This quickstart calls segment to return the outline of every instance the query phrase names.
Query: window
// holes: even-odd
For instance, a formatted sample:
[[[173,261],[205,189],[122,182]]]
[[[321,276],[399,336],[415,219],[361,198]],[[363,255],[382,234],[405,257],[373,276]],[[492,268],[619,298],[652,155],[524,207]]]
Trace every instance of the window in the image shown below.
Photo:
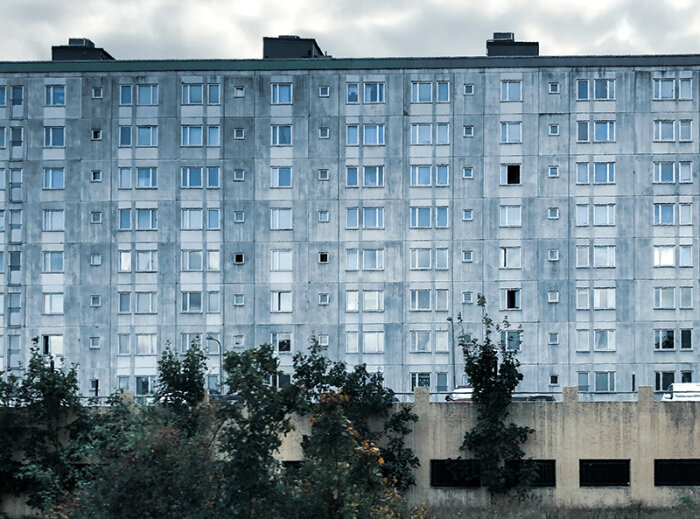
[[[692,286],[688,286],[686,287],[680,287],[679,292],[679,308],[684,309],[692,309],[693,305],[692,296]]]
[[[558,219],[559,217],[559,208],[555,207],[552,207],[548,208],[548,219],[553,220]]]
[[[292,230],[292,208],[271,208],[271,230]]]
[[[384,88],[384,83],[364,83],[364,103],[385,103]]]
[[[182,84],[182,103],[185,105],[190,105],[203,104],[203,84]]]
[[[521,226],[521,206],[500,206],[500,227],[517,227]]]
[[[615,268],[615,245],[602,245],[593,247],[593,264],[594,268]]]
[[[203,129],[201,125],[199,126],[182,126],[181,133],[181,146],[202,146],[203,142]]]
[[[188,208],[184,209],[181,209],[181,230],[201,230],[203,226],[203,210],[199,208]]]
[[[207,88],[207,100],[209,105],[216,105],[220,104],[220,84],[210,84]]]
[[[506,349],[516,351],[520,349],[521,341],[521,335],[520,331],[501,331],[500,337],[500,341],[505,345]]]
[[[554,332],[550,332],[547,334],[548,340],[548,344],[551,345],[555,345],[559,344],[559,338],[558,333]]]
[[[131,292],[120,292],[118,295],[118,313],[131,313]]]
[[[679,203],[679,225],[692,225],[692,203]]]
[[[64,310],[64,293],[44,293],[43,296],[43,313],[50,315],[63,314]]]
[[[156,352],[156,334],[136,334],[136,354],[141,354],[154,355]]]
[[[593,226],[615,226],[615,204],[595,204],[593,207]]]
[[[558,303],[559,301],[559,291],[549,291],[548,294],[548,303]]]
[[[137,104],[142,105],[158,105],[158,85],[137,85]]]
[[[472,292],[462,292],[462,303],[465,304],[471,304],[473,301],[473,296]]]
[[[363,229],[380,229],[384,228],[384,208],[363,208]]]
[[[594,79],[594,99],[599,100],[611,100],[615,99],[615,79]]]
[[[517,269],[521,268],[521,247],[500,247],[500,268],[509,269]]]
[[[271,291],[271,301],[270,312],[292,312],[292,291]]]
[[[654,204],[654,214],[653,221],[654,225],[674,225],[674,204]]]
[[[129,126],[121,126],[119,129],[119,147],[128,147],[132,146],[132,128]]]
[[[328,305],[330,302],[330,295],[327,293],[319,293],[318,304],[322,306]]]
[[[655,391],[669,391],[670,387],[674,382],[675,376],[675,371],[664,371],[660,372],[656,371],[655,374]]]
[[[384,166],[365,166],[363,169],[363,186],[368,187],[384,187]]]
[[[474,93],[474,85],[472,84],[464,84],[463,87],[463,94],[466,95],[473,95]]]
[[[328,181],[330,177],[328,169],[319,169],[318,172],[318,180],[321,181]]]
[[[696,459],[656,459],[654,462],[654,485],[657,487],[663,487],[668,486],[672,487],[681,486],[700,486],[700,460]]]
[[[560,92],[560,84],[557,82],[549,82],[549,94],[559,94]]]
[[[64,210],[43,210],[43,231],[64,231]]]
[[[436,179],[435,184],[437,187],[448,186],[449,184],[449,169],[447,165],[436,165]]]
[[[473,261],[473,251],[469,250],[463,250],[462,253],[462,262],[465,263],[469,263]]]
[[[675,346],[674,339],[674,330],[670,329],[658,329],[654,331],[654,348],[657,350],[673,350]]]
[[[614,161],[609,163],[594,163],[594,184],[610,184],[615,182],[615,165]]]
[[[182,250],[182,260],[181,271],[202,271],[203,265],[203,254],[202,250]]]
[[[693,263],[692,258],[692,245],[679,245],[679,267],[692,267]]]
[[[449,90],[450,84],[447,82],[437,82],[437,103],[445,103],[449,102]]]
[[[594,330],[593,336],[594,338],[594,350],[599,351],[615,351],[615,330]]]
[[[435,208],[436,212],[436,228],[445,228],[449,227],[448,211],[448,207],[439,206]]]
[[[243,182],[245,178],[245,174],[244,170],[243,170],[238,169],[233,171],[233,180],[236,182]]]
[[[692,99],[692,78],[680,78],[679,81],[679,94],[678,98],[681,100],[688,100]]]
[[[234,294],[233,299],[233,305],[236,306],[244,306],[245,302],[245,298],[244,294]]]
[[[412,352],[431,352],[430,337],[430,331],[426,330],[411,330],[410,333],[410,338],[411,342],[410,347]]]
[[[653,165],[653,183],[672,183],[675,181],[674,162],[655,162]]]
[[[675,287],[655,287],[654,290],[654,309],[671,309],[675,308]]]
[[[90,298],[90,306],[93,307],[101,307],[102,303],[101,296],[97,295],[91,295]]]
[[[156,272],[158,268],[158,254],[157,250],[146,250],[144,251],[136,251],[136,272]]]
[[[45,168],[44,171],[44,189],[64,189],[64,168]]]
[[[584,80],[579,79],[577,82],[577,100],[589,100],[589,81],[584,79]]]
[[[319,252],[319,257],[318,255],[319,260],[318,260],[320,264],[325,264],[329,263],[329,258],[330,256],[328,252]]]
[[[346,229],[355,229],[359,228],[359,208],[346,208]]]
[[[658,267],[674,266],[675,262],[675,257],[674,246],[654,246],[653,253],[653,266]]]
[[[98,253],[94,253],[90,254],[90,265],[93,266],[100,266],[102,263],[102,255]]]
[[[511,101],[522,101],[521,90],[522,81],[505,80],[507,81],[501,81],[501,96],[500,100],[504,102]]]
[[[330,87],[328,86],[320,86],[319,89],[319,97],[329,97],[330,91]]]
[[[329,211],[318,211],[318,219],[319,223],[328,223],[330,220],[330,215]]]
[[[675,140],[674,129],[674,121],[668,120],[655,120],[654,123],[654,133],[653,137],[654,141],[671,141]]]
[[[207,250],[207,271],[220,271],[220,250]]]
[[[411,145],[428,145],[432,143],[432,124],[411,124]]]
[[[362,252],[363,270],[384,270],[384,249],[364,249]]]
[[[581,487],[615,487],[619,486],[626,487],[630,485],[630,460],[598,460],[579,460],[579,481]]]
[[[237,98],[241,98],[245,97],[245,87],[243,86],[234,86],[234,97]]]
[[[220,228],[220,209],[207,209],[207,230],[215,230]],[[234,211],[234,223],[242,223],[236,220],[238,211]],[[237,217],[242,217],[244,220],[244,214]]]
[[[181,311],[184,313],[202,313],[202,291],[183,291],[181,295]]]
[[[271,146],[291,146],[292,142],[292,129],[291,125],[271,125]]]
[[[156,383],[156,376],[136,376],[136,389],[135,394],[138,396],[151,394],[155,391]]]
[[[64,147],[64,127],[44,127],[44,147]]]
[[[600,309],[615,309],[615,288],[593,288],[593,308],[597,310]]]
[[[436,248],[435,251],[435,266],[436,270],[447,270],[449,266],[449,250],[446,248]]]
[[[549,249],[548,252],[548,261],[553,262],[559,261],[559,250],[557,249]]]
[[[136,313],[157,313],[157,296],[156,292],[136,292]]]
[[[576,288],[576,310],[586,310],[590,308],[590,292],[589,288]]]
[[[64,256],[62,251],[44,251],[43,254],[43,267],[42,272],[47,273],[58,273],[63,272],[63,260]]]
[[[93,129],[91,133],[91,140],[96,141],[102,140],[102,130],[100,129]]]
[[[327,127],[320,127],[319,130],[319,138],[322,139],[329,139],[330,135],[330,129]]]
[[[182,180],[182,188],[200,188],[203,186],[202,167],[183,167],[181,176]]]
[[[501,299],[501,310],[521,310],[521,289],[517,289],[503,289],[500,291]]]
[[[271,250],[271,271],[292,271],[292,258],[293,258],[291,250]]]
[[[590,140],[589,133],[589,121],[577,121],[577,142],[587,142]]]
[[[45,87],[45,104],[48,106],[65,106],[65,85],[50,85]]]
[[[415,248],[410,250],[410,268],[413,270],[427,270],[431,269],[431,248]]]
[[[520,185],[520,164],[501,164],[500,169],[500,185]]]
[[[245,137],[245,129],[241,128],[234,128],[233,132],[233,136],[234,140],[243,140]]]
[[[220,146],[220,141],[219,137],[220,133],[220,126],[207,126],[207,146]]]
[[[501,122],[501,134],[500,143],[521,143],[521,122]]]
[[[559,170],[558,166],[549,166],[548,171],[548,176],[551,178],[558,178],[559,176]]]
[[[359,292],[355,290],[347,290],[346,293],[346,312],[359,312]]]
[[[431,207],[411,207],[411,228],[429,228],[431,225]]]
[[[137,126],[137,146],[142,147],[153,147],[157,146],[158,142],[157,135],[158,137],[158,130],[157,126]]]
[[[132,105],[132,85],[120,85],[120,105]]]
[[[463,126],[463,136],[466,137],[473,137],[474,135],[474,126],[472,125],[467,125]]]
[[[464,209],[463,212],[463,218],[462,216],[463,221],[472,221],[473,219],[473,210],[471,209]]]
[[[372,124],[370,125],[365,125],[363,135],[363,143],[366,145],[385,145],[384,136],[384,124]]]
[[[464,167],[463,170],[463,178],[468,179],[472,179],[473,177],[473,168],[471,167]]]
[[[615,371],[609,372],[594,372],[595,388],[596,392],[615,392]]]
[[[423,187],[430,186],[432,182],[431,177],[431,166],[411,166],[411,186],[418,187]]]
[[[549,135],[552,136],[558,136],[560,132],[559,125],[557,124],[550,124],[549,127]]]
[[[692,329],[680,329],[681,335],[681,349],[692,349]]]
[[[6,96],[6,86],[2,85],[0,85],[0,106],[6,106],[7,101]]]
[[[94,211],[90,213],[90,223],[93,224],[98,224],[102,223],[102,213],[97,211]]]
[[[292,171],[291,167],[273,167],[271,170],[271,187],[276,188],[288,188],[292,187]]]
[[[679,141],[684,142],[688,142],[692,140],[692,120],[679,120]]]
[[[615,121],[594,121],[594,140],[597,142],[610,142],[615,141]]]
[[[653,79],[653,98],[656,100],[669,100],[675,98],[674,79]]]
[[[292,84],[274,83],[271,86],[272,90],[271,97],[271,104],[292,104]]]
[[[410,307],[411,311],[429,311],[431,308],[431,293],[430,289],[411,289],[410,292],[411,305]]]
[[[157,168],[137,168],[137,179],[136,188],[141,189],[148,189],[157,187]]]
[[[368,312],[384,312],[384,290],[365,290],[362,294],[362,305],[363,311]]]

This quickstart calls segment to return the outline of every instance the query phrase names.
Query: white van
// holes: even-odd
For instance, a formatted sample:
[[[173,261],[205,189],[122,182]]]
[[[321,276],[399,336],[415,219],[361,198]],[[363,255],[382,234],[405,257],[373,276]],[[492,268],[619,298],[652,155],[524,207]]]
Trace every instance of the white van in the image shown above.
[[[663,395],[662,400],[665,401],[700,401],[700,383],[672,383],[667,392]]]

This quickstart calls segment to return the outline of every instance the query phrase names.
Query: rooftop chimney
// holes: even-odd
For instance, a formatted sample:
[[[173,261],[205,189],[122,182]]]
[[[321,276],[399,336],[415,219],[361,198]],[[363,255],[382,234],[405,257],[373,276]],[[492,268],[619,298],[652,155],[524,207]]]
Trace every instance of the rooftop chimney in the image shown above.
[[[539,46],[538,42],[519,42],[515,41],[514,33],[510,32],[495,32],[492,39],[487,40],[486,46],[487,48],[487,56],[539,56]]]
[[[52,46],[52,61],[69,61],[92,60],[115,60],[112,56],[102,48],[96,48],[93,42],[87,38],[69,38],[68,45]]]
[[[263,37],[263,59],[316,58],[325,56],[314,38],[302,38],[296,35],[281,35],[276,38],[272,37]]]

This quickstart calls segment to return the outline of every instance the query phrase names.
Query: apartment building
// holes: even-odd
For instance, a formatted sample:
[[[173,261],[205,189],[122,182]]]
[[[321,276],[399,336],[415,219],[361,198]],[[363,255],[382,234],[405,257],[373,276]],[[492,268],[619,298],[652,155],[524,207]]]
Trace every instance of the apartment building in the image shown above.
[[[144,394],[153,389],[158,354],[168,345],[183,351],[198,338],[210,354],[208,387],[218,388],[222,353],[270,342],[278,353],[283,370],[289,374],[294,352],[305,350],[314,334],[333,358],[379,370],[395,392],[409,392],[418,385],[443,393],[464,382],[458,333],[482,336],[477,294],[485,294],[490,315],[497,321],[506,316],[513,326],[497,337],[519,351],[524,378],[519,391],[560,393],[563,386],[574,386],[596,398],[625,398],[643,384],[663,390],[672,382],[696,381],[700,377],[698,256],[700,55],[620,56],[540,56],[537,43],[516,42],[511,33],[496,33],[483,57],[337,59],[324,55],[314,40],[295,37],[265,38],[263,60],[121,61],[83,39],[53,49],[52,62],[0,62],[0,299],[0,368],[19,373],[33,346],[79,364],[82,392],[103,396],[120,387]]]

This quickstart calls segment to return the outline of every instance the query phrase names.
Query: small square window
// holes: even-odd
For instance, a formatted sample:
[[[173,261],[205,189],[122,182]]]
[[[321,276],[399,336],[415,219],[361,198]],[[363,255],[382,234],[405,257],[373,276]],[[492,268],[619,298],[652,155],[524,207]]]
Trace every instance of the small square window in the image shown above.
[[[330,302],[330,295],[327,293],[319,293],[319,305],[328,305]]]
[[[463,133],[464,137],[473,137],[474,133],[474,129],[473,125],[465,125],[463,128]]]
[[[90,223],[94,224],[98,224],[102,223],[102,213],[100,212],[91,212],[90,217]]]
[[[95,99],[102,99],[103,97],[103,89],[100,87],[94,87],[96,88],[92,88],[92,98]]]
[[[245,132],[243,128],[235,128],[233,132],[233,138],[236,140],[243,140]]]
[[[320,86],[319,89],[319,97],[329,97],[330,91],[330,87],[328,86]]]
[[[462,292],[462,303],[465,304],[472,304],[473,302],[473,297],[472,292]]]
[[[473,251],[469,250],[463,250],[462,253],[462,261],[466,263],[472,262],[473,260]]]
[[[548,261],[553,262],[559,261],[559,250],[557,249],[549,249],[548,252]]]
[[[560,84],[557,82],[550,82],[549,85],[549,93],[552,94],[559,94],[560,92]]]
[[[96,141],[102,140],[102,130],[100,129],[93,129],[91,133],[91,140]]]
[[[463,170],[463,178],[468,179],[472,179],[474,174],[473,167],[464,167]]]
[[[239,170],[233,170],[233,180],[237,182],[243,182],[245,178],[245,174],[244,170],[237,169]]]
[[[234,294],[233,299],[233,305],[236,306],[243,306],[245,301],[244,294]]]
[[[559,170],[558,166],[550,166],[548,169],[548,176],[551,178],[558,178],[559,176]]]
[[[559,340],[558,333],[554,332],[549,332],[548,335],[548,344],[553,345],[559,344]]]
[[[464,209],[463,212],[463,221],[472,221],[473,219],[473,210],[471,209]]]
[[[474,93],[474,85],[472,84],[464,84],[464,95],[473,95]]]
[[[101,341],[100,337],[90,337],[89,340],[89,348],[92,349],[99,349],[101,346]]]
[[[101,296],[97,295],[91,295],[90,298],[90,306],[93,307],[100,307],[102,303]]]
[[[318,214],[318,221],[321,223],[327,223],[331,220],[330,219],[329,211],[319,211]]]
[[[91,173],[91,182],[101,182],[102,180],[102,171],[100,170],[93,170]]]
[[[559,291],[549,291],[548,294],[548,303],[558,303],[559,301]]]
[[[90,255],[90,265],[93,266],[100,266],[102,263],[102,255],[100,254],[95,253]]]
[[[550,375],[549,380],[549,385],[559,385],[558,376],[559,375]]]
[[[330,263],[329,262],[329,253],[327,252],[319,252],[319,263],[324,264]]]
[[[558,136],[559,134],[559,125],[557,124],[550,124],[549,127],[549,135],[552,136]]]
[[[239,98],[243,98],[245,95],[245,87],[241,86],[234,86],[234,97]]]
[[[319,128],[319,138],[322,139],[329,139],[330,135],[330,129],[326,127],[323,127]]]
[[[555,207],[551,207],[549,208],[548,209],[548,219],[552,220],[554,219],[558,219],[559,217],[559,208]]]
[[[245,215],[244,211],[234,211],[234,223],[244,223],[245,219]]]
[[[329,179],[329,170],[327,169],[319,169],[318,172],[318,180],[321,181],[328,181]]]
[[[244,253],[238,252],[239,253],[234,253],[234,264],[244,264]]]

